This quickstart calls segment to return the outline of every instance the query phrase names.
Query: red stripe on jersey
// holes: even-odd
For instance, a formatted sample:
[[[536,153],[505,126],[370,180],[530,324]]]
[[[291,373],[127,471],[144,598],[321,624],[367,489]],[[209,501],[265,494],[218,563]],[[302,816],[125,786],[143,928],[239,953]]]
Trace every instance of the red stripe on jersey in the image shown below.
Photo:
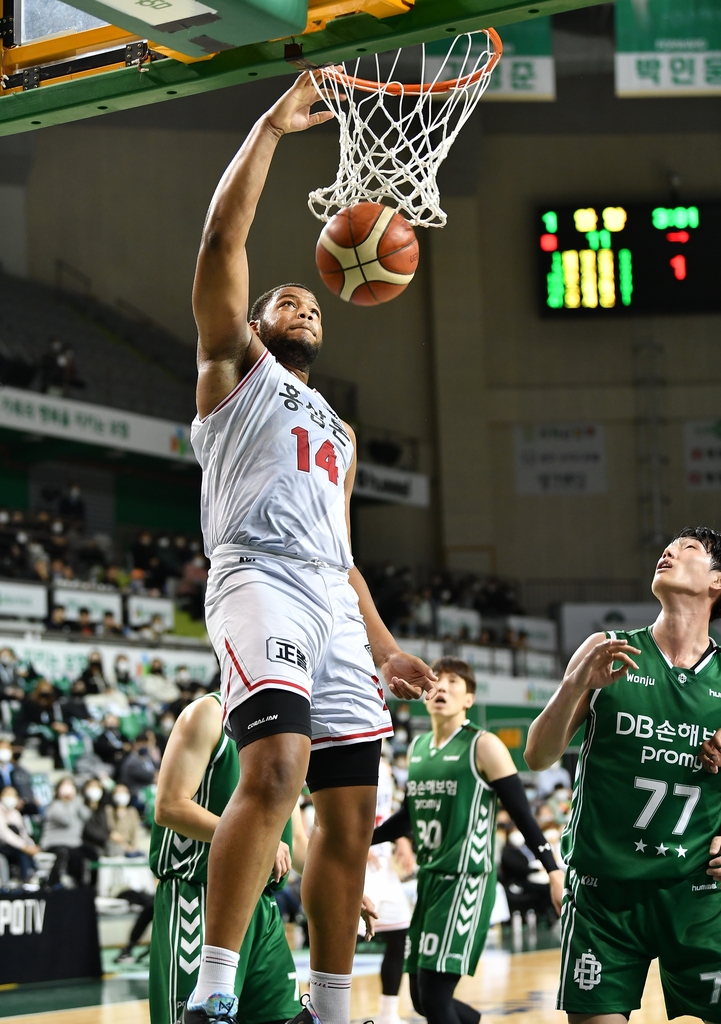
[[[242,682],[249,692],[253,692],[261,686],[270,684],[298,690],[309,698],[310,697],[308,688],[290,681],[282,679],[268,678],[258,679],[251,683],[245,675],[233,650],[227,637],[225,641],[225,646],[230,658],[240,677]]]
[[[311,741],[312,745],[329,742],[337,743],[348,742],[360,739],[370,738],[393,733],[393,726],[389,725],[376,730],[336,737],[330,736],[318,738]]]
[[[200,422],[205,422],[208,418],[224,408],[240,391],[249,381],[269,354],[267,348],[264,353],[228,396],[223,400],[205,417]]]

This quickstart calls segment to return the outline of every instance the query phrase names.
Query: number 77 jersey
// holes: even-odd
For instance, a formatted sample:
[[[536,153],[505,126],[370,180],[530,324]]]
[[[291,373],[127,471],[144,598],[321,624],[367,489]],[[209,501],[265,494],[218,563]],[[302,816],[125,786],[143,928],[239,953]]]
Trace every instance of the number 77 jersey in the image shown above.
[[[202,469],[201,520],[206,552],[209,559],[220,545],[238,545],[305,560],[315,559],[347,569],[353,565],[346,523],[344,481],[354,459],[354,445],[337,414],[319,394],[282,366],[267,350],[236,387],[205,419],[195,418],[191,430],[191,443]]]
[[[639,666],[613,684],[592,692],[589,713],[575,781],[571,815],[562,840],[564,859],[582,876],[638,880],[685,878],[697,874],[698,884],[713,885],[706,873],[711,839],[721,832],[721,775],[708,775],[699,760],[699,745],[721,726],[721,651],[714,647],[691,669],[674,667],[656,644],[650,627],[628,632],[608,633],[641,650],[634,659]]]

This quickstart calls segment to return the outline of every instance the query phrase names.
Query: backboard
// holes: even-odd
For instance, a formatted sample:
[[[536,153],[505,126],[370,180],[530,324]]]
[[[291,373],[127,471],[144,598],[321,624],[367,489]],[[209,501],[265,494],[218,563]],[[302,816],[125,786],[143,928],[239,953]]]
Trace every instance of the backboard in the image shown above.
[[[315,66],[443,38],[492,25],[496,27],[592,4],[597,0],[539,0],[523,3],[513,0],[206,0],[91,0],[77,0],[83,11],[54,0],[1,0],[0,55],[3,90],[0,94],[0,136],[16,133],[296,71],[298,67]]]

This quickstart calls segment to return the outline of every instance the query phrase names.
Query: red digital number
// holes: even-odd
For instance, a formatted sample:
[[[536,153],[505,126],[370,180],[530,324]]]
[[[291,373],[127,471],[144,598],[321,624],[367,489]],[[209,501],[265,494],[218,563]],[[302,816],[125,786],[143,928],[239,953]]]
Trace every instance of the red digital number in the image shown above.
[[[297,467],[299,471],[310,473],[310,450],[309,433],[304,427],[296,427],[291,430],[291,434],[297,437]]]
[[[338,480],[338,472],[335,449],[333,445],[329,440],[325,440],[318,451],[315,457],[315,464],[327,472],[331,483],[337,486]]]
[[[315,464],[327,473],[331,483],[337,486],[339,475],[335,448],[329,440],[325,440],[320,447],[315,457]],[[308,430],[299,426],[291,429],[291,434],[297,438],[297,469],[302,472],[310,472],[310,440]]]

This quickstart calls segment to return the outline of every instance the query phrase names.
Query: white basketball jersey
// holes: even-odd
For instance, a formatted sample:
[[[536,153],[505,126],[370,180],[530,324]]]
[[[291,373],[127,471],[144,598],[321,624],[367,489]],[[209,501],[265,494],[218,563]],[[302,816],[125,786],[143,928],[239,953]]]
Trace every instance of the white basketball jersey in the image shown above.
[[[345,516],[344,478],[353,461],[353,444],[336,413],[320,395],[284,368],[267,350],[234,390],[205,419],[195,418],[191,430],[191,443],[202,469],[201,520],[206,554],[210,559],[219,544],[236,544],[306,560],[316,559],[347,569],[353,565]]]

